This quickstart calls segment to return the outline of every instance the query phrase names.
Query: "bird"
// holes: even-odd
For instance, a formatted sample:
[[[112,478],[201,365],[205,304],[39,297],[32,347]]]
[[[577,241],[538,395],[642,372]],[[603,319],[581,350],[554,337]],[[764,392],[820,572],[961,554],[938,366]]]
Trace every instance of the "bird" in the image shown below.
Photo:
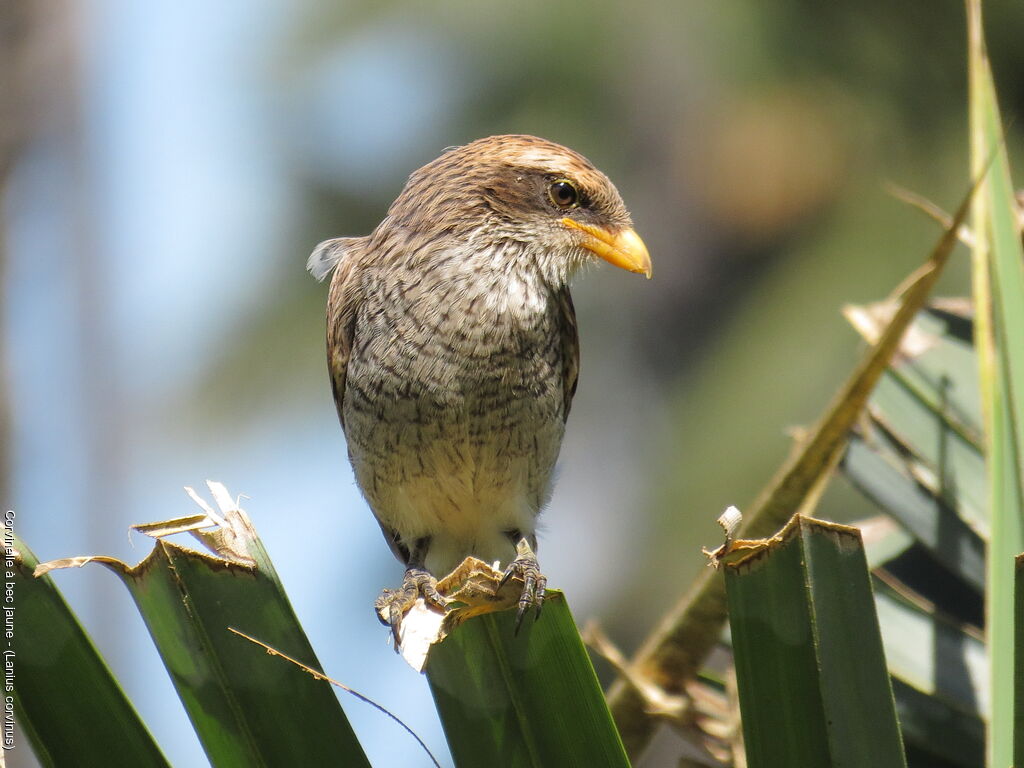
[[[332,274],[327,301],[327,361],[333,393],[355,479],[395,556],[406,568],[400,588],[383,590],[375,605],[379,619],[391,627],[397,650],[401,620],[417,599],[443,610],[447,600],[437,592],[437,579],[471,555],[487,562],[507,563],[503,578],[520,577],[524,585],[518,604],[516,631],[529,608],[541,609],[547,583],[537,561],[537,518],[550,499],[554,471],[579,375],[579,338],[569,283],[584,266],[601,260],[651,278],[651,260],[621,197],[609,178],[579,153],[551,141],[528,135],[497,135],[450,148],[412,174],[378,226],[367,236],[328,239],[314,248],[306,267],[318,281]]]

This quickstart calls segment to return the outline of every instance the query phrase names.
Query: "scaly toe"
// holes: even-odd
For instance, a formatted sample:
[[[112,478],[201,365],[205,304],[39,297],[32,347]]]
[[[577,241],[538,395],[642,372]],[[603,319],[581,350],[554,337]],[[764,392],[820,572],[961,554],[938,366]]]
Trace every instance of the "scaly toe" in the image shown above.
[[[420,597],[427,603],[444,611],[448,602],[436,589],[437,579],[425,570],[418,568],[408,568],[405,573],[401,587],[397,589],[384,589],[375,602],[375,610],[380,621],[391,628],[396,653],[399,649],[401,623],[404,617]]]
[[[505,583],[514,576],[521,578],[524,584],[522,592],[519,599],[515,624],[515,631],[518,635],[525,614],[530,608],[534,608],[538,617],[543,603],[547,580],[545,576],[541,573],[537,559],[532,551],[521,553],[510,563],[503,576],[501,584]]]

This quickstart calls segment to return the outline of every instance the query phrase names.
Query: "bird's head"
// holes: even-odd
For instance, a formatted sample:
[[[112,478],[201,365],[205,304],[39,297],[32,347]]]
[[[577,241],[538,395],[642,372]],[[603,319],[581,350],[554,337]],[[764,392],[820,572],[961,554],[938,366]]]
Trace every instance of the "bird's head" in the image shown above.
[[[399,251],[403,253],[462,252],[467,259],[484,257],[524,260],[555,282],[564,282],[581,266],[597,257],[629,271],[651,276],[651,263],[646,247],[634,230],[629,213],[613,183],[582,155],[558,144],[528,135],[499,135],[449,149],[438,158],[414,172],[367,244],[373,252]],[[340,248],[326,249],[329,243],[355,242],[350,240],[324,242],[309,262],[316,275],[315,261],[341,257]]]
[[[651,262],[644,243],[634,231],[628,211],[613,183],[581,154],[549,141],[527,135],[503,135],[485,138],[450,150],[412,174],[405,188],[389,210],[390,223],[440,237],[451,236],[477,249],[500,243],[512,243],[524,246],[521,252],[540,261],[544,271],[567,275],[595,256],[628,270],[651,276]]]

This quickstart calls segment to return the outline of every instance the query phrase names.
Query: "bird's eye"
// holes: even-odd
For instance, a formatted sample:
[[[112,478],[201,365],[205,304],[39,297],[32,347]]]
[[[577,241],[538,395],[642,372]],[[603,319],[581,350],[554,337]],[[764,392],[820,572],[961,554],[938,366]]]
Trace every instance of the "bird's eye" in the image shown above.
[[[548,195],[553,204],[562,209],[568,209],[576,207],[579,203],[579,192],[573,183],[565,179],[560,179],[551,183],[548,189]]]

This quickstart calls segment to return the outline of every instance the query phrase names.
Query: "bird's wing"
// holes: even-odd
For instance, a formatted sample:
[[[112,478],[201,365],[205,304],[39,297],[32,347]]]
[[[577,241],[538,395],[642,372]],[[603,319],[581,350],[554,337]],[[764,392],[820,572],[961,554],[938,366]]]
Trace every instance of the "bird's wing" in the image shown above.
[[[332,279],[327,305],[327,347],[328,365],[334,397],[341,423],[344,431],[343,401],[345,392],[347,368],[352,349],[356,317],[362,301],[360,278],[361,272],[359,260],[354,250],[355,238],[346,238],[347,244],[342,253],[334,261],[335,274]]]
[[[578,332],[574,307],[568,286],[559,289],[557,296],[561,321],[559,325],[560,329],[563,353],[564,375],[563,379],[564,399],[563,419],[567,419],[571,406],[572,400],[577,388],[580,354]]]

